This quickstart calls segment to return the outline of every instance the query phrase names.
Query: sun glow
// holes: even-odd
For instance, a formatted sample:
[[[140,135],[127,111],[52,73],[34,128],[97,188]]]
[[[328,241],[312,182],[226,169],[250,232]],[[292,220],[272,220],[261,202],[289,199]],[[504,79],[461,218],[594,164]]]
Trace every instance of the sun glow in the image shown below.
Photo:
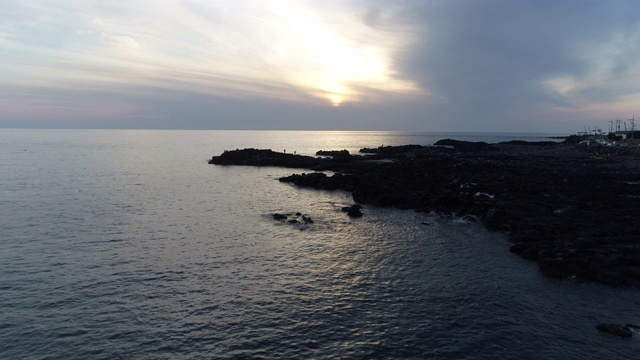
[[[277,1],[272,4],[274,13],[278,15],[283,26],[290,30],[280,40],[277,46],[284,62],[294,60],[286,75],[289,81],[300,87],[307,89],[310,94],[328,100],[331,105],[335,107],[347,102],[359,101],[363,99],[363,91],[374,90],[401,92],[417,92],[418,88],[412,83],[397,79],[391,66],[394,49],[384,46],[400,42],[391,35],[371,28],[361,23],[346,19],[333,19],[329,22],[297,3]]]
[[[322,88],[321,91],[316,94],[317,97],[322,98],[328,99],[332,106],[338,107],[346,101],[348,100],[355,101],[355,95],[351,93],[350,89],[346,87],[339,84],[330,84],[332,85],[327,85]]]
[[[341,95],[333,94],[330,96],[332,104],[335,107],[339,107],[342,103],[344,100],[344,99]]]

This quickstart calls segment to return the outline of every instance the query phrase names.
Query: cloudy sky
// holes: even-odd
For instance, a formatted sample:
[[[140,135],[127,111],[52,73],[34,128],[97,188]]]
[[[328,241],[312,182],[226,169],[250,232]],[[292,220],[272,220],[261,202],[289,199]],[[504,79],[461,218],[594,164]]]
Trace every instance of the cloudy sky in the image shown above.
[[[640,116],[640,1],[474,0],[147,0],[0,0],[0,128],[308,129],[341,130],[481,131],[576,132],[589,125],[608,129],[608,120]]]

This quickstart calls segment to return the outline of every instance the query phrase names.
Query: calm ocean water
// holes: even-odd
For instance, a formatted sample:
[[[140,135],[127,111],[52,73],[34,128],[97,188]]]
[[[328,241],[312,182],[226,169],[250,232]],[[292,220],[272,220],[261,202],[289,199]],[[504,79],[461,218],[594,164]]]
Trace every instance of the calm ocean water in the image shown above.
[[[383,145],[428,144],[442,138],[493,142],[513,139],[546,140],[540,135],[496,134],[440,134],[361,132],[51,130],[0,130],[0,359],[207,359],[211,358],[526,359],[632,359],[640,354],[640,333],[630,342],[598,333],[595,327],[599,322],[640,323],[640,290],[569,280],[544,278],[535,265],[508,253],[508,240],[501,234],[486,232],[480,225],[408,211],[365,207],[363,219],[349,219],[339,208],[352,202],[347,193],[306,190],[278,182],[277,178],[297,171],[292,169],[212,166],[205,161],[224,150],[251,147],[309,154],[321,149],[356,149]],[[316,221],[305,230],[273,221],[271,212],[297,212],[308,214]]]

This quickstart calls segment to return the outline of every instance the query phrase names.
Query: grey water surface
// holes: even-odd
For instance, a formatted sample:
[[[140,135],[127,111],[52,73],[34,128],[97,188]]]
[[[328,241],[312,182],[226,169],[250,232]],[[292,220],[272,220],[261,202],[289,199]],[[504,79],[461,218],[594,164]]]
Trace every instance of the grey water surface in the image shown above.
[[[296,169],[212,166],[205,161],[225,150],[250,147],[309,154],[316,151],[407,144],[430,144],[441,138],[491,142],[515,139],[545,140],[541,134],[445,134],[365,132],[89,130],[0,130],[0,359],[216,359],[220,358],[515,359],[632,359],[640,353],[640,333],[629,341],[598,333],[595,327],[599,322],[640,323],[640,290],[565,279],[550,279],[540,274],[536,265],[508,253],[509,242],[504,234],[487,232],[481,225],[435,215],[364,206],[362,219],[349,219],[339,208],[352,203],[349,193],[300,189],[277,181],[278,177],[301,171]],[[269,214],[300,211],[316,222],[307,226],[278,223]]]

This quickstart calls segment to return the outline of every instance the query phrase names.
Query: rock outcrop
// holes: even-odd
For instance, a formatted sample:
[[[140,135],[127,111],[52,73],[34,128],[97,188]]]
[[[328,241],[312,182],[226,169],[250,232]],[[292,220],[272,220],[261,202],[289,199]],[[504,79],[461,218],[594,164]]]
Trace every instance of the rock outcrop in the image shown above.
[[[219,156],[213,156],[208,163],[218,165],[242,165],[265,166],[275,166],[293,168],[307,168],[315,166],[319,164],[320,160],[312,157],[290,154],[276,152],[268,149],[241,149],[243,150],[225,151]]]
[[[321,156],[329,156],[333,157],[340,156],[348,156],[350,155],[349,151],[345,149],[346,150],[320,150],[316,152],[316,155]]]

